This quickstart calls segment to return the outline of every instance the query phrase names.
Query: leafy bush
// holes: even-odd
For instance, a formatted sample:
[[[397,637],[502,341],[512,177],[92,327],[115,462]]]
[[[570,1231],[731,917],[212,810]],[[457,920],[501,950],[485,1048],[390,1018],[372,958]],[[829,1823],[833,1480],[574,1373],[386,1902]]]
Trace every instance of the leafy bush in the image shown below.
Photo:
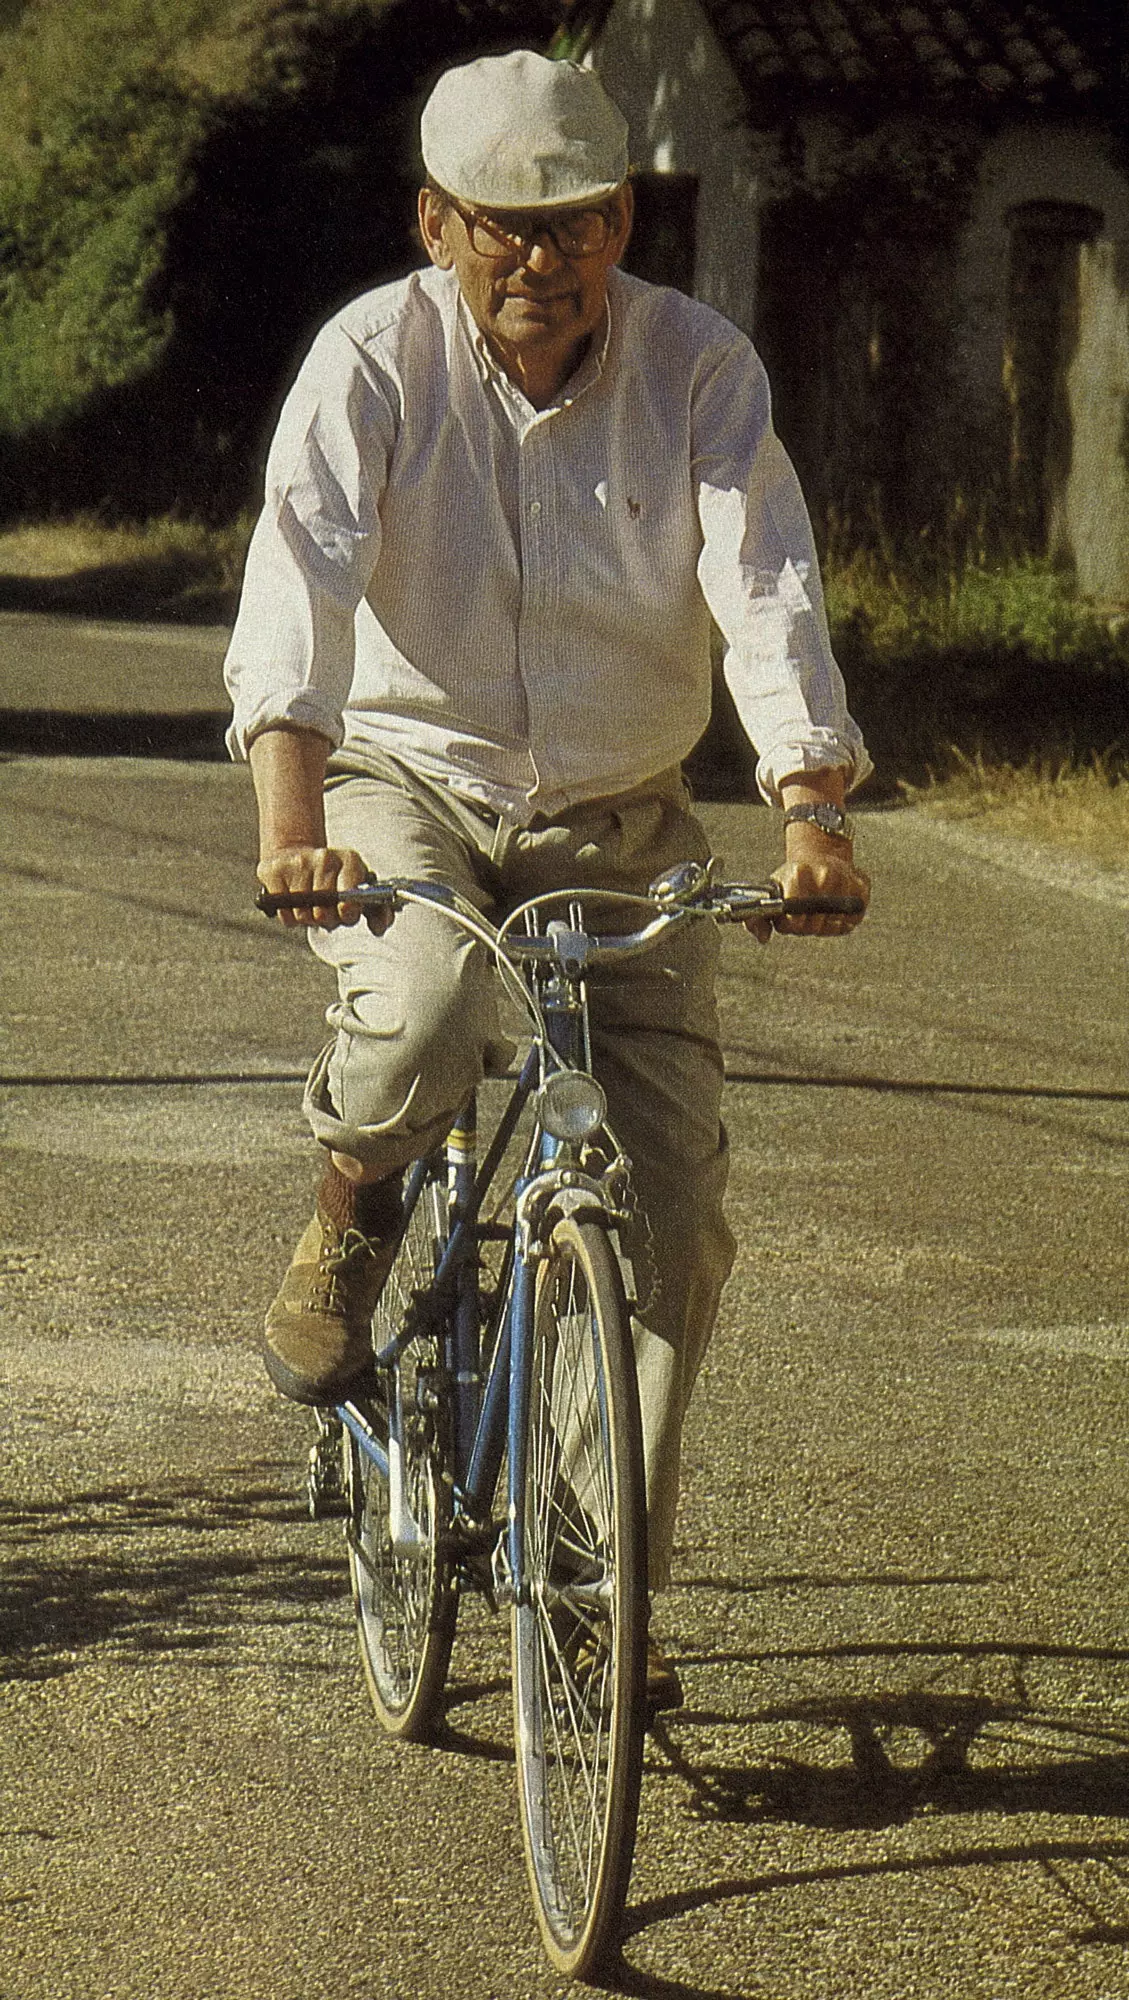
[[[38,0],[0,47],[0,213],[4,218],[0,296],[0,428],[13,435],[75,415],[94,389],[131,381],[152,365],[169,337],[170,321],[152,296],[162,264],[166,218],[183,191],[188,161],[202,129],[205,107],[198,94],[178,83],[159,47],[168,34],[158,7],[143,0],[120,0],[92,16],[72,0]]]
[[[238,510],[254,490],[260,445],[286,374],[313,325],[344,297],[414,262],[410,219],[417,98],[439,66],[500,39],[548,35],[556,8],[533,0],[327,0],[68,0],[30,0],[16,25],[0,33],[0,516],[106,506],[142,517],[177,507],[221,518]]]

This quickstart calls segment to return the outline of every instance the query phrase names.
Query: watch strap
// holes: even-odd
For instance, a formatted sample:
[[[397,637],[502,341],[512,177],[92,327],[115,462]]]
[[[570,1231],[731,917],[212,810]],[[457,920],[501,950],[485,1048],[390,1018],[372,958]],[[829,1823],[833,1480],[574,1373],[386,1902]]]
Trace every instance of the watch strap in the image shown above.
[[[812,802],[794,805],[786,810],[783,817],[784,826],[800,822],[814,824],[830,836],[850,840],[853,835],[852,825],[845,812],[838,806],[830,802]]]

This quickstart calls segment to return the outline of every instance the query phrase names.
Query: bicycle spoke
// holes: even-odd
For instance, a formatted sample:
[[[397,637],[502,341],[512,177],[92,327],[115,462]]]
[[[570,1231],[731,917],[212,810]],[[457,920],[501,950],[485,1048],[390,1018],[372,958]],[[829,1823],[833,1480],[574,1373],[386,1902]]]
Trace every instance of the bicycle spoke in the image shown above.
[[[429,1298],[445,1229],[445,1186],[437,1166],[425,1181],[375,1312],[374,1332],[377,1349],[397,1343],[405,1329],[413,1331],[393,1365],[382,1371],[378,1393],[368,1415],[400,1472],[400,1543],[393,1541],[391,1471],[383,1473],[355,1438],[351,1442],[352,1513],[350,1558],[358,1633],[369,1690],[382,1723],[392,1733],[413,1739],[427,1734],[434,1720],[453,1635],[456,1601],[443,1544],[449,1511],[449,1489],[442,1476],[436,1424],[438,1420],[419,1391],[438,1361],[435,1328],[419,1307]]]

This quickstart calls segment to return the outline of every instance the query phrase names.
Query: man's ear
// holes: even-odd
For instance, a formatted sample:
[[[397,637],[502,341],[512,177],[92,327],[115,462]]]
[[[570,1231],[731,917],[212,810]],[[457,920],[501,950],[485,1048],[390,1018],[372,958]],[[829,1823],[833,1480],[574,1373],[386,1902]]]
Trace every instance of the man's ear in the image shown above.
[[[419,229],[424,248],[432,264],[441,269],[448,270],[454,267],[454,259],[447,237],[445,225],[448,209],[432,188],[424,187],[419,191],[418,208]]]
[[[631,234],[634,212],[634,202],[633,189],[630,182],[625,182],[613,199],[622,212],[616,220],[613,229],[614,262],[618,264],[624,255]]]

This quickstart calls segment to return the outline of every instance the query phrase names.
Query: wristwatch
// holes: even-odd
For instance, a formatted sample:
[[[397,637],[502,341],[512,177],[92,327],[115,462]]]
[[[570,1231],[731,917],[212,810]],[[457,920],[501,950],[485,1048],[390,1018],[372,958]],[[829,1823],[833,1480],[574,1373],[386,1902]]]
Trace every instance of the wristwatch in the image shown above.
[[[796,804],[784,812],[783,826],[799,822],[813,823],[828,835],[846,840],[853,839],[853,825],[841,808],[830,802]]]

